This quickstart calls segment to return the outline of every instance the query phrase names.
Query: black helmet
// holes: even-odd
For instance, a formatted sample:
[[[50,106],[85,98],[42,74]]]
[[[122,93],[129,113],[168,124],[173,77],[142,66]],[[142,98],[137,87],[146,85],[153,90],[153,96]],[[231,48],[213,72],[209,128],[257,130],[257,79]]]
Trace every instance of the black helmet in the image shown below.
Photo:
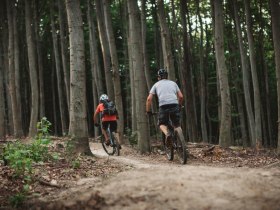
[[[162,80],[162,78],[167,78],[168,74],[168,72],[164,69],[159,69],[157,75],[158,73],[158,78],[159,76]]]

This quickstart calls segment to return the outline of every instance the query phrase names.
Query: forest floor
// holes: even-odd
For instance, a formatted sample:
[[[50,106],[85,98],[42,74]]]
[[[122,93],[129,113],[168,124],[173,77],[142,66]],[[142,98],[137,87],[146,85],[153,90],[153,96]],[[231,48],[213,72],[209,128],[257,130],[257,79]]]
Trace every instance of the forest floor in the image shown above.
[[[170,209],[193,209],[204,210],[217,209],[280,210],[280,157],[276,155],[274,150],[254,150],[235,147],[224,149],[216,145],[188,143],[189,153],[189,158],[186,165],[181,165],[178,160],[168,161],[156,145],[150,155],[140,155],[132,146],[122,146],[121,156],[108,156],[103,150],[101,144],[91,140],[90,144],[94,157],[80,157],[80,166],[75,169],[63,160],[53,163],[38,164],[34,166],[37,181],[30,185],[28,198],[19,209],[69,209],[132,210],[157,209],[161,210]],[[0,162],[0,209],[13,209],[9,204],[9,197],[19,191],[22,187],[23,183],[14,179],[11,174],[11,169]],[[63,152],[63,143],[65,139],[54,138],[52,149]]]

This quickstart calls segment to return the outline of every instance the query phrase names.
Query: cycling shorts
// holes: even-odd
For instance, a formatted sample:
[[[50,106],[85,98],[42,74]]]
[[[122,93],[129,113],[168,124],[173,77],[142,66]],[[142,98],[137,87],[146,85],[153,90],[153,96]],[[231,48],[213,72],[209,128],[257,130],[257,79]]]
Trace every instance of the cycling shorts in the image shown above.
[[[170,104],[166,105],[160,106],[159,110],[158,121],[158,125],[168,125],[169,119],[169,117],[172,122],[173,126],[177,127],[180,126],[180,108],[178,104]]]
[[[110,124],[110,128],[111,132],[116,132],[117,130],[117,121],[102,121],[102,128],[106,130]]]

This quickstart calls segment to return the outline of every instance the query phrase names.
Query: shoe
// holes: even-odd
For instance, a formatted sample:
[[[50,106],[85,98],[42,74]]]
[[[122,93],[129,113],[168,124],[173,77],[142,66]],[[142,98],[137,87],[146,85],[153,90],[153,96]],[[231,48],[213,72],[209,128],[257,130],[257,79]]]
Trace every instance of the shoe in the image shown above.
[[[121,145],[118,145],[118,148],[119,150],[122,149]]]
[[[110,141],[109,140],[105,140],[105,143],[108,147],[110,145]]]
[[[170,134],[167,134],[166,137],[165,141],[165,145],[168,147],[171,147],[172,145],[172,138]]]

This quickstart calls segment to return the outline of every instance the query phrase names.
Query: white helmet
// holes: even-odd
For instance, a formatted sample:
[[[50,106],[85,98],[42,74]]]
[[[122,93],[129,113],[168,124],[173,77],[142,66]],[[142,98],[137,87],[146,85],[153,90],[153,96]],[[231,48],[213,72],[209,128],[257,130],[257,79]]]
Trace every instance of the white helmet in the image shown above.
[[[99,101],[101,102],[105,100],[108,100],[109,99],[107,95],[106,94],[102,94],[100,97]]]

